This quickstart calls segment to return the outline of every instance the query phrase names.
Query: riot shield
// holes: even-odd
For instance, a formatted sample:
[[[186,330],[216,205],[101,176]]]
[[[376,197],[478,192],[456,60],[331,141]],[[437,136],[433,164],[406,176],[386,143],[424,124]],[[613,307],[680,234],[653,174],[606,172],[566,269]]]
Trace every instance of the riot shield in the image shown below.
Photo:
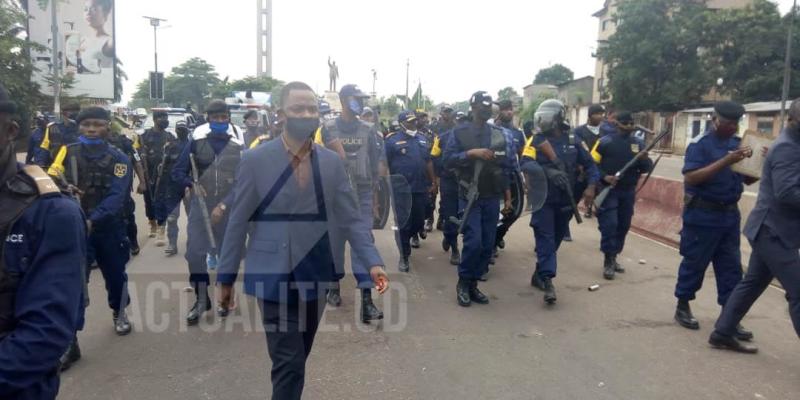
[[[543,207],[548,195],[548,184],[546,176],[543,169],[536,161],[528,160],[520,167],[525,177],[527,189],[527,193],[529,208],[533,213],[539,210]]]
[[[511,210],[506,213],[501,213],[500,220],[498,226],[502,225],[505,220],[508,219],[514,221],[520,217],[524,209],[525,199],[525,191],[524,184],[520,175],[515,173],[510,183],[511,201]],[[501,200],[501,211],[504,206],[504,200]]]

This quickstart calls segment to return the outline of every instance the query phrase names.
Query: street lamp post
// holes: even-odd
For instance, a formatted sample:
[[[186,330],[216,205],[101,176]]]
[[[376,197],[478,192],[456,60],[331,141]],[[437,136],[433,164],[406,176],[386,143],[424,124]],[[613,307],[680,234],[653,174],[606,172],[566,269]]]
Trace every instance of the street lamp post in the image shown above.
[[[791,58],[793,37],[794,23],[796,14],[797,0],[794,0],[791,12],[786,48],[785,59],[783,83],[781,103],[780,123],[781,131],[785,128],[786,105],[788,98],[791,76]]]
[[[52,24],[51,28],[52,40],[52,54],[51,59],[53,79],[54,110],[54,114],[60,121],[61,109],[60,105],[61,85],[60,67],[61,59],[59,54],[58,45],[59,29],[57,19],[57,1],[51,1],[51,12]]]
[[[168,20],[154,17],[143,16],[143,18],[150,20],[150,24],[153,28],[154,36],[154,72],[158,74],[158,65],[157,42],[157,31],[159,26],[161,22],[165,22]]]

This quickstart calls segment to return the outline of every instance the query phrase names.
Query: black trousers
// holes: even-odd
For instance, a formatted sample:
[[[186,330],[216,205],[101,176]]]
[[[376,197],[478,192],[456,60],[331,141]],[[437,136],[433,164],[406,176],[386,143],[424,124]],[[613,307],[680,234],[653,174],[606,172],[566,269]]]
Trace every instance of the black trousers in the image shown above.
[[[737,326],[754,303],[767,288],[775,277],[786,290],[786,297],[789,303],[789,312],[796,332],[800,338],[800,256],[797,249],[789,249],[784,246],[777,236],[767,226],[763,226],[755,240],[751,242],[753,250],[746,275],[735,288],[724,306],[715,327],[717,332],[724,335],[733,336]]]
[[[303,392],[306,360],[311,351],[316,332],[325,307],[325,296],[319,296],[318,300],[304,302],[297,300],[296,294],[290,294],[290,304],[284,304],[264,301],[260,303],[263,321],[266,333],[268,351],[272,364],[271,375],[273,400],[300,400]]]

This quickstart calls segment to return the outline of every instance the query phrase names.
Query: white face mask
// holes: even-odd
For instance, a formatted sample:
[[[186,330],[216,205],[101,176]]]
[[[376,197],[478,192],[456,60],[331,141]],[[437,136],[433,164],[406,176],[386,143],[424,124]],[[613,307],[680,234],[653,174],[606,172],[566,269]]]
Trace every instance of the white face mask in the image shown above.
[[[599,135],[600,131],[600,127],[599,126],[595,126],[587,125],[587,128],[595,135]]]
[[[416,130],[412,131],[410,130],[406,130],[406,133],[413,137],[417,134],[417,131]]]

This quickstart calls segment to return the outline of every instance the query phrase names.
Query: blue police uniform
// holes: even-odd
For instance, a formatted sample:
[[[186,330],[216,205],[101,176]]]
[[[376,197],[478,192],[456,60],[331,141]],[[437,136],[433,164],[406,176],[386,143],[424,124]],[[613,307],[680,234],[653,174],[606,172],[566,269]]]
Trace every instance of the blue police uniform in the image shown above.
[[[165,147],[169,144],[175,141],[175,137],[169,132],[165,130],[158,131],[150,129],[141,135],[140,139],[142,155],[147,176],[147,180],[148,186],[147,191],[144,195],[145,205],[145,214],[149,221],[157,221],[156,212],[157,204],[163,197],[165,193],[155,188],[159,173],[163,168]]]
[[[179,230],[177,222],[180,215],[180,203],[183,198],[184,192],[184,188],[180,182],[174,180],[171,173],[185,149],[189,143],[188,138],[183,140],[179,139],[168,144],[165,149],[164,163],[161,169],[160,178],[155,189],[156,193],[159,193],[155,206],[155,213],[157,224],[162,227],[166,222],[167,230],[167,238],[171,246],[176,246]],[[188,203],[186,203],[188,211]]]
[[[44,129],[41,127],[37,127],[31,134],[28,144],[28,150],[26,155],[25,164],[35,164],[35,155],[38,148],[40,148],[42,141],[44,138]]]
[[[21,215],[2,216],[4,246],[0,253],[0,298],[0,382],[0,398],[11,400],[55,399],[59,388],[59,359],[74,338],[83,310],[83,297],[86,254],[86,232],[83,216],[79,207],[74,201],[59,193],[52,181],[46,182],[51,188],[42,190],[42,180],[35,181],[12,165],[11,179],[23,176],[24,182],[18,182],[13,185],[16,200],[21,195],[30,200]],[[4,179],[0,193],[1,215],[10,210],[8,180]],[[37,173],[46,180],[43,170]]]
[[[430,160],[430,146],[426,137],[419,134],[413,136],[407,133],[402,127],[398,132],[389,135],[385,141],[387,164],[391,174],[402,176],[408,183],[411,195],[411,204],[406,204],[406,200],[396,202],[396,214],[408,217],[396,236],[401,250],[401,255],[405,260],[411,255],[410,238],[424,228],[426,205],[428,201],[428,192],[430,184],[426,171],[427,164]]]
[[[33,157],[33,163],[43,168],[47,169],[53,162],[56,154],[62,146],[77,143],[80,133],[77,124],[71,120],[49,123],[45,130],[44,137],[40,146],[36,148]]]
[[[98,144],[90,144],[81,136],[79,143],[66,146],[65,169],[65,177],[68,182],[81,190],[81,206],[92,226],[89,236],[87,256],[87,265],[91,265],[96,261],[103,275],[107,292],[107,302],[112,311],[121,312],[129,303],[127,283],[126,265],[130,258],[130,252],[124,220],[124,209],[125,199],[129,196],[132,177],[132,168],[128,157],[119,150],[104,141]]]
[[[598,225],[601,236],[601,250],[604,254],[616,257],[623,250],[627,234],[630,228],[634,212],[636,189],[640,175],[649,172],[653,166],[652,160],[647,158],[639,160],[636,166],[628,170],[619,180],[616,186],[612,188],[604,202],[597,211]],[[628,162],[634,158],[636,154],[645,149],[644,141],[632,135],[617,131],[613,133],[607,132],[596,144],[592,151],[592,156],[598,165],[600,176],[613,176]]]
[[[798,252],[800,248],[800,186],[797,181],[800,174],[800,133],[797,128],[789,126],[770,147],[764,166],[757,202],[746,223],[743,232],[752,245],[753,251],[745,277],[735,288],[723,307],[721,314],[715,326],[715,332],[725,336],[734,336],[737,332],[739,323],[757,299],[767,288],[773,279],[777,279],[785,290],[789,308],[789,314],[796,333],[800,338],[800,256]]]
[[[494,125],[486,124],[479,128],[472,124],[464,124],[455,128],[445,148],[443,157],[446,168],[460,169],[459,176],[461,180],[472,179],[472,169],[477,161],[467,158],[467,150],[482,148],[495,150],[496,161],[487,162],[479,178],[478,186],[479,196],[467,218],[464,229],[462,258],[458,270],[459,278],[469,281],[477,280],[487,273],[489,264],[495,245],[496,233],[500,210],[500,204],[504,191],[509,188],[507,177],[513,172],[513,141],[509,132],[501,127]],[[459,210],[465,210],[467,203],[464,191],[460,191],[459,202]]]
[[[233,201],[233,188],[235,184],[235,175],[241,158],[242,146],[236,142],[226,133],[209,133],[207,137],[190,141],[179,157],[171,173],[174,181],[179,183],[181,190],[193,186],[191,156],[194,156],[198,172],[199,182],[206,192],[205,205],[209,214],[220,204],[230,207]],[[200,202],[197,196],[192,196],[187,227],[187,247],[185,255],[190,273],[189,281],[195,289],[198,302],[205,302],[201,306],[209,306],[207,291],[210,280],[207,268],[207,256],[212,250]],[[218,250],[223,244],[224,233],[227,225],[228,213],[226,212],[222,221],[212,227]]]
[[[515,127],[510,123],[500,125],[505,128],[510,135],[511,141],[511,147],[513,154],[509,157],[513,158],[512,163],[513,169],[509,173],[508,179],[511,181],[516,180],[520,173],[520,164],[519,155],[524,147],[526,140],[523,132]],[[503,241],[505,236],[517,218],[514,216],[508,215],[504,215],[497,228],[496,237],[496,243],[498,244]]]
[[[557,252],[569,228],[569,223],[574,214],[572,207],[572,200],[567,192],[555,186],[553,182],[548,179],[548,193],[543,207],[531,215],[530,225],[533,229],[536,242],[536,252],[537,256],[536,273],[540,279],[553,279],[557,274]],[[546,141],[550,143],[559,161],[562,162],[570,183],[574,188],[578,175],[578,166],[583,167],[589,184],[595,184],[599,179],[599,172],[590,155],[582,145],[581,140],[573,133],[565,133],[560,135],[546,134],[535,135],[533,139],[533,147],[538,147]],[[559,169],[555,162],[539,155],[536,161],[545,169]],[[529,162],[531,157],[525,157],[525,162]]]
[[[132,254],[138,254],[139,249],[138,236],[138,228],[135,219],[135,202],[132,196],[133,190],[133,179],[131,179],[131,184],[125,202],[123,209],[124,220],[126,228],[126,234],[128,239]],[[112,133],[108,140],[109,144],[115,147],[123,153],[129,158],[131,165],[135,167],[136,163],[140,161],[139,153],[134,147],[133,141],[126,136],[118,133]]]
[[[426,222],[433,223],[433,219],[436,207],[436,201],[437,193],[428,193],[428,197],[425,209],[425,218]],[[432,151],[437,136],[433,131],[426,127],[419,130],[418,134],[422,134],[426,139],[428,153]],[[423,230],[427,230],[424,223],[421,230],[421,237],[425,238],[426,234],[422,232]],[[428,178],[428,184],[430,187],[433,183]]]
[[[683,227],[681,233],[680,252],[683,257],[678,274],[675,296],[682,300],[694,300],[696,292],[701,288],[707,267],[713,261],[718,293],[717,301],[719,305],[724,305],[731,293],[742,277],[740,246],[740,215],[737,204],[744,189],[742,175],[732,171],[731,167],[726,167],[708,181],[696,186],[685,184],[685,205],[683,213]],[[723,138],[719,137],[712,126],[705,134],[695,139],[687,148],[683,170],[684,174],[703,168],[723,158],[740,147],[741,139],[737,137]]]
[[[455,174],[452,169],[445,168],[443,157],[443,150],[446,145],[451,139],[453,134],[453,129],[440,133],[433,146],[431,154],[435,172],[439,178],[440,202],[439,213],[443,221],[443,232],[444,240],[453,248],[458,249],[458,226],[454,223],[450,221],[450,217],[457,217],[459,210],[459,185]]]

